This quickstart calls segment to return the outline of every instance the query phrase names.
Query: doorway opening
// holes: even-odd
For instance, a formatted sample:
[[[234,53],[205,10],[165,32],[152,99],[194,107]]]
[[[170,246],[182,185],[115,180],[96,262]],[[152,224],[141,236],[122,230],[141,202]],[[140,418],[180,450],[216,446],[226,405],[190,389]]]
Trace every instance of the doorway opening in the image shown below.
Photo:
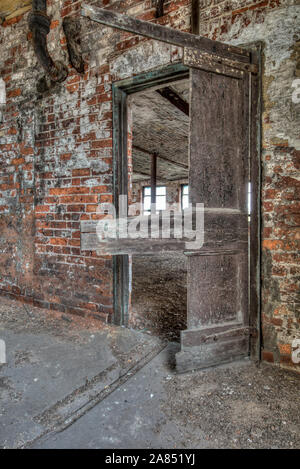
[[[242,63],[231,69],[227,67],[211,71],[178,63],[113,83],[113,160],[114,202],[117,215],[122,223],[121,231],[117,231],[117,240],[108,238],[101,247],[100,253],[113,254],[114,270],[114,313],[113,320],[115,324],[137,328],[170,340],[178,340],[180,331],[181,350],[176,356],[176,367],[181,371],[227,361],[237,357],[250,355],[259,355],[259,337],[255,331],[259,329],[257,280],[259,267],[257,230],[258,198],[257,156],[257,99],[249,100],[249,90],[254,98],[258,88],[255,79],[244,73]],[[185,239],[152,239],[152,215],[161,212],[167,203],[172,184],[177,185],[175,198],[180,211],[188,201],[192,206],[205,204],[205,239],[203,244],[186,243]],[[144,218],[151,219],[151,237],[128,236],[132,217],[137,216],[130,213],[136,203],[143,204],[140,212]],[[247,204],[250,179],[252,207],[249,239],[249,214]],[[201,353],[202,343],[207,341],[205,354]],[[180,134],[187,147],[176,140]],[[201,234],[201,227],[190,233]],[[178,113],[177,121],[173,113]]]
[[[128,144],[128,188],[129,212],[145,216],[149,216],[153,210],[157,213],[168,210],[182,211],[188,205],[188,182],[189,174],[188,151],[189,117],[189,78],[178,81],[166,83],[132,94],[127,101],[130,140]],[[183,252],[159,252],[148,255],[132,255],[129,262],[131,273],[131,290],[128,319],[129,326],[171,341],[179,341],[180,331],[186,329],[187,311],[187,259]]]

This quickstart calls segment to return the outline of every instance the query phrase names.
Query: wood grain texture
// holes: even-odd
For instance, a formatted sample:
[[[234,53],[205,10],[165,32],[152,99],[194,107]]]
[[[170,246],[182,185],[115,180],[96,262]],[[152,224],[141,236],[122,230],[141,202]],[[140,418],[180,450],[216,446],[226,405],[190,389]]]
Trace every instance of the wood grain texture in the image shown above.
[[[32,0],[0,0],[0,17],[6,19],[10,19],[21,14],[22,14],[31,9]]]
[[[246,62],[250,62],[250,55],[248,51],[238,47],[224,44],[220,42],[209,39],[208,38],[187,33],[146,21],[136,19],[136,18],[122,14],[112,12],[112,11],[99,8],[83,3],[81,13],[84,16],[92,20],[105,25],[130,32],[150,38],[178,46],[195,48],[212,54]]]
[[[193,48],[184,47],[184,54],[183,63],[188,66],[197,68],[212,72],[234,77],[238,78],[242,78],[245,72],[257,73],[258,69],[257,64],[246,63],[240,60],[233,60],[226,57],[222,57]]]
[[[248,264],[247,188],[249,179],[249,89],[248,72],[232,68],[226,64],[220,71],[203,69],[201,62],[198,69],[195,60],[195,66],[191,71],[191,109],[190,166],[189,183],[191,204],[203,203],[208,213],[205,219],[205,229],[206,247],[213,251],[208,255],[204,249],[199,256],[193,255],[188,257],[188,330],[182,333],[182,350],[177,356],[177,369],[182,371],[196,367],[199,368],[249,355]],[[208,339],[214,329],[215,340]],[[217,332],[227,326],[226,334]],[[233,251],[228,250],[229,243]]]

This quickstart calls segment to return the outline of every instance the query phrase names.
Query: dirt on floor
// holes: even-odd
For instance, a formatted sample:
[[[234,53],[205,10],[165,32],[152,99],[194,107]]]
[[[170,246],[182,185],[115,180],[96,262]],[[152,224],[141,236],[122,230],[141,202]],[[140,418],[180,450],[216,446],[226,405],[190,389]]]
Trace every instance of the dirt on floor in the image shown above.
[[[100,399],[115,389],[161,350],[166,346],[160,339],[126,328],[105,325],[98,321],[88,320],[30,306],[13,300],[0,298],[0,338],[4,341],[6,352],[5,363],[0,363],[0,448],[15,448],[23,447],[46,433],[77,419]]]
[[[121,327],[107,326],[97,321],[68,316],[1,298],[0,305],[0,334],[7,343],[7,364],[0,365],[0,447],[23,447],[34,442],[35,447],[125,448],[300,448],[300,377],[298,373],[263,363],[258,365],[246,360],[191,373],[176,374],[174,370],[175,356],[179,349],[179,343],[165,343],[154,337]]]
[[[79,334],[80,331],[85,330],[91,332],[93,331],[108,330],[109,326],[105,325],[102,321],[85,318],[41,308],[4,297],[0,297],[0,323],[5,325],[5,328],[15,332],[46,333],[53,336],[74,341],[82,341],[82,335]]]
[[[129,316],[129,325],[134,328],[146,331],[151,334],[170,341],[179,341],[180,331],[186,329],[187,311],[187,273],[186,256],[179,253],[174,254],[143,256],[133,256],[132,261],[132,287],[131,310]]]
[[[186,429],[184,445],[189,440],[189,447],[198,447],[200,441],[203,437],[209,447],[226,448],[300,448],[300,377],[297,373],[266,364],[257,365],[250,363],[243,366],[235,364],[212,368],[207,370],[177,376],[165,385],[166,398],[163,406],[163,410],[167,417],[176,420],[178,425]]]

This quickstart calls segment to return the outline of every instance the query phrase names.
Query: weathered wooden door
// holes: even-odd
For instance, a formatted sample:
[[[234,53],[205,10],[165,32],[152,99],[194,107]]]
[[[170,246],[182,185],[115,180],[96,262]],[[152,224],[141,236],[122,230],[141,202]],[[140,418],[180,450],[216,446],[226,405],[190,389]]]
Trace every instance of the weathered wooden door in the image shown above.
[[[186,253],[188,257],[188,330],[182,331],[181,340],[182,350],[177,356],[177,368],[182,371],[197,367],[209,366],[249,355],[251,330],[249,300],[249,253],[250,241],[248,203],[248,192],[250,177],[251,155],[251,140],[250,75],[242,63],[233,67],[224,63],[218,67],[214,60],[209,60],[196,49],[185,49],[183,62],[191,67],[190,144],[190,173],[189,178],[190,200],[192,204],[203,202],[205,209],[205,243],[203,248],[197,252]]]
[[[257,359],[259,355],[259,306],[258,302],[259,280],[259,225],[258,221],[259,205],[258,191],[259,187],[258,140],[259,117],[258,94],[258,62],[256,53],[233,47],[131,18],[88,6],[84,8],[84,14],[95,21],[183,47],[183,64],[190,69],[190,138],[189,147],[190,169],[189,179],[190,201],[193,205],[200,203],[204,204],[204,243],[201,249],[196,247],[186,250],[184,241],[147,240],[114,242],[103,247],[101,252],[117,254],[136,253],[139,245],[142,253],[151,252],[162,247],[166,250],[183,250],[188,257],[188,293],[187,330],[181,332],[181,349],[176,358],[178,372],[219,364],[250,355]],[[120,143],[116,155],[122,159],[126,153],[126,138],[119,138]],[[252,206],[250,224],[247,204],[249,182],[251,182]],[[118,174],[117,190],[122,194],[124,175]],[[122,128],[127,128],[126,122],[122,121]]]

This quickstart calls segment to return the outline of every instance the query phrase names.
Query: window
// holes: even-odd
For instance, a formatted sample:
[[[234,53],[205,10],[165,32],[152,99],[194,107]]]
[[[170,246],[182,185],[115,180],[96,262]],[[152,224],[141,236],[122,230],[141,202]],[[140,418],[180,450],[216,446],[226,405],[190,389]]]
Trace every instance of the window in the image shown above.
[[[249,182],[248,185],[248,215],[250,218],[251,212],[251,182]]]
[[[166,210],[166,187],[164,186],[158,186],[160,187],[156,187],[156,213],[157,213],[162,210]],[[144,215],[149,215],[151,212],[151,187],[144,187],[143,195],[144,211]]]
[[[6,103],[6,91],[4,79],[0,78],[0,123],[2,123],[3,117],[3,113]]]
[[[189,206],[189,186],[186,184],[185,184],[181,186],[181,209],[183,210]]]

